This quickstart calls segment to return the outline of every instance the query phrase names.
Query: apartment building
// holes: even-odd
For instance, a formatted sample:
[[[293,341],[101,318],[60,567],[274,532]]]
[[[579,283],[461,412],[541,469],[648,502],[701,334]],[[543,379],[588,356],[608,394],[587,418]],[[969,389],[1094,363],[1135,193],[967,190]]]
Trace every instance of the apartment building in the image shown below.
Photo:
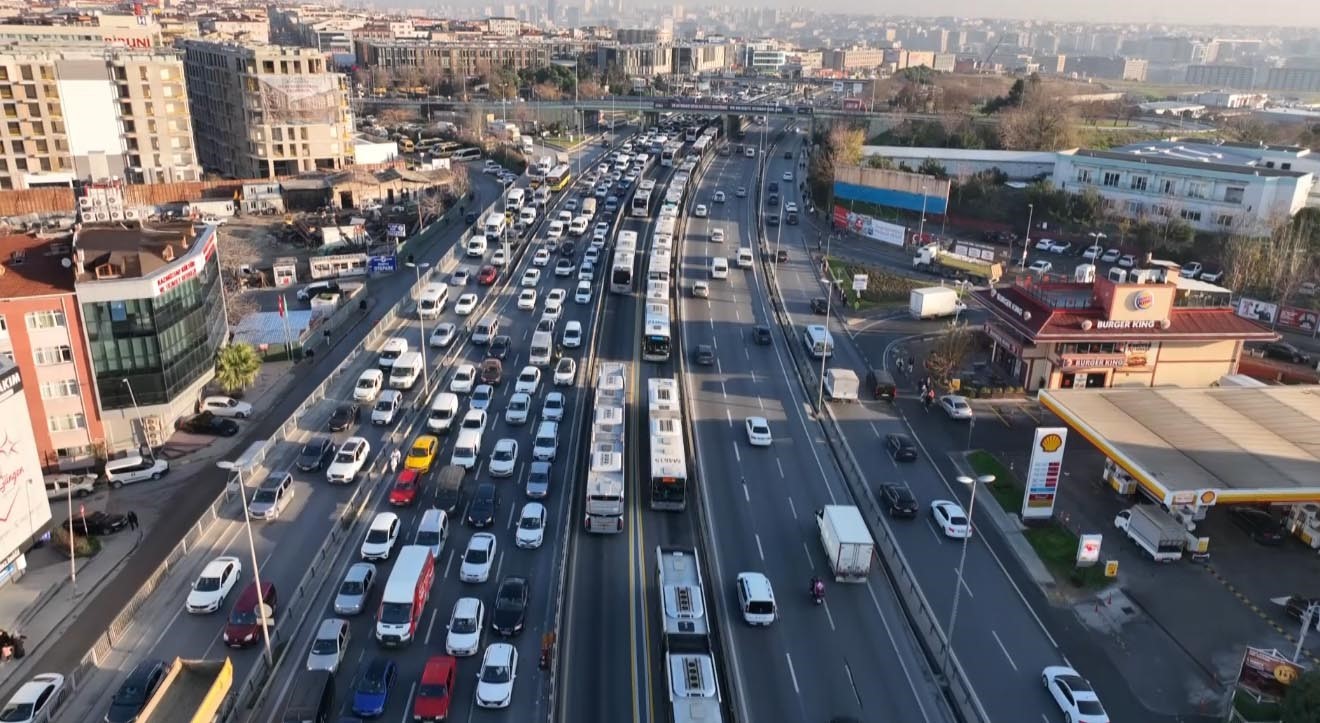
[[[75,179],[94,180],[118,177],[137,184],[195,180],[200,177],[181,57],[173,50],[90,47],[13,49],[0,53],[0,190],[71,185]]]
[[[50,24],[0,23],[0,45],[43,46],[66,48],[87,46],[96,48],[120,46],[140,50],[162,47],[162,29],[150,16],[114,15],[93,15],[89,23]]]
[[[341,169],[353,163],[353,123],[346,75],[329,70],[326,56],[314,49],[290,46],[187,40],[181,42],[188,90],[196,131],[198,157],[203,167],[234,178],[269,178],[316,170]]]
[[[415,69],[452,78],[474,77],[490,73],[495,67],[508,66],[515,70],[542,68],[549,64],[551,53],[551,44],[531,40],[519,42],[490,40],[435,41],[358,39],[354,44],[357,61],[360,66],[384,69]]]
[[[691,74],[710,73],[722,70],[732,65],[736,46],[730,43],[684,43],[672,47],[672,72],[680,74]]]
[[[1065,60],[1065,72],[1084,78],[1144,81],[1148,70],[1148,62],[1143,59],[1118,57],[1090,56],[1070,56]]]
[[[1244,90],[1249,90],[1255,86],[1255,69],[1250,66],[1237,65],[1199,64],[1187,65],[1185,79],[1186,83],[1193,85]]]
[[[886,64],[886,49],[880,48],[848,48],[846,49],[827,49],[822,51],[821,66],[826,69],[845,72],[856,70],[871,70]]]
[[[75,276],[70,263],[72,249],[69,237],[54,239],[26,235],[0,236],[0,352],[17,366],[22,379],[27,382],[22,388],[41,467],[46,470],[79,468],[91,465],[104,434],[96,399],[96,389],[75,292]]]

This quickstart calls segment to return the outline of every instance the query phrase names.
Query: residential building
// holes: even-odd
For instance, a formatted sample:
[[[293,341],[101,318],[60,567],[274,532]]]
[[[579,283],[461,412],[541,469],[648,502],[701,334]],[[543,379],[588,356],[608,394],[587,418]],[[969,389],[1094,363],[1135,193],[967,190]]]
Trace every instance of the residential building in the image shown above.
[[[1140,81],[1145,80],[1148,65],[1146,60],[1113,56],[1067,56],[1065,66],[1065,72],[1084,78],[1090,78]]]
[[[622,45],[655,44],[661,42],[660,37],[660,30],[657,28],[620,28],[615,31],[614,35],[616,42]]]
[[[358,40],[354,43],[358,65],[385,70],[413,68],[452,79],[471,78],[489,74],[494,69],[504,66],[517,70],[542,68],[548,65],[551,57],[550,44],[534,41],[513,42],[493,40],[437,41],[394,40]]]
[[[27,569],[25,551],[32,548],[52,528],[52,515],[34,439],[40,420],[33,420],[26,402],[30,389],[24,385],[23,375],[15,365],[0,358],[0,439],[5,440],[0,450],[0,457],[5,483],[0,490],[0,503],[4,510],[4,523],[0,528],[0,586],[20,578]]]
[[[74,288],[81,313],[108,452],[162,443],[178,419],[193,412],[205,384],[213,378],[215,357],[228,334],[224,297],[218,263],[216,226],[173,225],[150,228],[87,225],[74,232],[73,245]]]
[[[1305,205],[1320,209],[1320,156],[1306,147],[1228,142],[1194,137],[1145,142],[1116,148],[1115,151],[1136,154],[1144,157],[1157,156],[1190,161],[1237,165],[1245,169],[1259,168],[1302,172],[1312,175],[1312,184],[1306,198]]]
[[[75,180],[100,180],[116,176],[134,183],[155,183],[198,180],[201,174],[194,145],[192,120],[184,80],[183,64],[178,52],[165,49],[140,50],[83,46],[64,49],[48,48],[15,49],[0,53],[0,181],[0,190],[72,185]]]
[[[1289,67],[1268,68],[1261,89],[1309,93],[1320,92],[1320,68]]]
[[[1246,90],[1252,89],[1255,84],[1255,68],[1250,66],[1234,65],[1202,65],[1194,64],[1187,66],[1185,78],[1186,83],[1194,85]]]
[[[521,22],[515,17],[492,17],[485,20],[486,32],[492,35],[508,38],[516,38],[519,34],[521,26]]]
[[[682,74],[712,73],[730,67],[733,63],[735,45],[728,43],[685,43],[672,47],[672,72]]]
[[[235,178],[268,178],[310,171],[340,169],[353,163],[353,121],[348,99],[347,76],[328,69],[326,56],[315,49],[289,46],[186,40],[181,43],[196,134],[199,159],[204,168]]]
[[[821,67],[838,71],[872,70],[886,64],[886,49],[880,48],[855,48],[823,50],[821,56]]]
[[[27,384],[21,393],[34,423],[30,433],[35,443],[40,468],[48,470],[88,467],[95,463],[98,443],[104,438],[92,370],[75,289],[71,240],[67,237],[53,239],[28,235],[0,236],[0,353],[16,366]]]
[[[256,16],[233,14],[235,15],[208,15],[198,18],[197,22],[199,31],[204,35],[216,35],[228,39],[243,41],[269,42],[270,28],[269,22],[264,15]]]
[[[130,49],[143,50],[162,47],[161,27],[149,16],[115,15],[96,15],[92,24],[24,24],[12,23],[0,24],[0,45],[37,46],[48,46],[64,49],[84,46],[96,48],[123,46]]]

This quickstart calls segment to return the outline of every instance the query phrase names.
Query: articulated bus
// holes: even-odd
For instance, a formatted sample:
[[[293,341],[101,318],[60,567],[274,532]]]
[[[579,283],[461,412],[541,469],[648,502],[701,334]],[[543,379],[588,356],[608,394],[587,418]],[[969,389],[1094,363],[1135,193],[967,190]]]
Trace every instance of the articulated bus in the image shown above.
[[[561,191],[568,186],[571,181],[571,168],[566,164],[560,164],[552,169],[546,177],[546,185],[553,191]]]
[[[666,688],[670,704],[670,723],[720,723],[724,720],[716,666],[710,636],[710,624],[706,612],[700,564],[695,549],[678,547],[658,547],[656,551],[657,578],[661,608],[662,636],[665,649],[665,668]]]
[[[652,509],[680,511],[686,509],[687,473],[685,442],[678,382],[675,377],[648,379],[651,460],[650,469],[650,505]]]
[[[663,362],[669,360],[671,353],[672,326],[669,299],[662,301],[647,301],[644,308],[644,325],[642,341],[642,358],[647,361],[656,362]]]
[[[649,256],[647,276],[648,281],[670,281],[672,265],[672,255],[670,251],[666,250],[653,248]]]
[[[590,465],[587,477],[584,527],[589,533],[618,533],[623,531],[625,495],[625,474],[624,467],[626,436],[625,414],[626,404],[626,364],[609,362],[599,364],[596,382],[590,445]]]
[[[652,252],[663,250],[672,254],[676,221],[676,216],[666,215],[660,218],[656,225],[652,240]]]
[[[619,231],[616,241],[610,279],[610,292],[621,294],[630,294],[633,290],[633,280],[635,272],[637,247],[637,232],[629,230]]]
[[[654,189],[638,188],[634,194],[631,200],[629,215],[633,217],[649,217],[651,213],[655,196]]]
[[[661,153],[661,165],[665,167],[672,167],[676,165],[681,161],[683,154],[683,142],[671,142],[665,145]]]

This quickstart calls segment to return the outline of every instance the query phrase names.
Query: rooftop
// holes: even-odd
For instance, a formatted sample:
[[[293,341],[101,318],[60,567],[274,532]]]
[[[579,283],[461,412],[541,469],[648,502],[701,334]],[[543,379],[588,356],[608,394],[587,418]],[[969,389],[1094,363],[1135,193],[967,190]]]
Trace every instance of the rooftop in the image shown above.
[[[196,227],[187,222],[161,225],[149,228],[116,225],[112,226],[85,226],[77,233],[74,244],[79,257],[78,281],[82,282],[113,278],[133,278],[149,276],[184,256],[193,244],[212,232],[209,227]]]
[[[1144,154],[1130,152],[1076,149],[1059,153],[1062,155],[1070,155],[1081,158],[1088,158],[1184,168],[1192,168],[1230,174],[1265,177],[1299,178],[1308,175],[1306,172],[1240,165],[1236,163],[1209,159],[1200,160],[1172,157],[1158,153]]]
[[[1218,502],[1320,500],[1320,388],[1313,386],[1276,386],[1261,388],[1173,388],[1090,390],[1042,390],[1040,401],[1139,478],[1143,476],[1166,492],[1216,490]]]
[[[31,235],[16,235],[0,237],[0,283],[0,300],[73,293],[74,289],[74,275],[71,270],[71,236],[66,234],[58,237],[43,237]]]
[[[1201,163],[1220,163],[1256,167],[1263,163],[1263,154],[1271,154],[1271,159],[1277,159],[1279,154],[1290,154],[1300,158],[1310,155],[1310,150],[1302,147],[1223,142],[1223,143],[1200,139],[1175,138],[1166,140],[1142,142],[1112,149],[1117,152],[1149,157],[1158,156]]]

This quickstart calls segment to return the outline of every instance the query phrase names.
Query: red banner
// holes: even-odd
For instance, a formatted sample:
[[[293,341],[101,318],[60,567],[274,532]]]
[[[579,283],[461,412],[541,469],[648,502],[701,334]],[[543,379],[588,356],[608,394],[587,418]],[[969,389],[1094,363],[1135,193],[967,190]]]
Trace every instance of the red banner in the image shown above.
[[[1286,306],[1280,309],[1277,324],[1281,326],[1310,333],[1316,332],[1317,326],[1320,321],[1320,313],[1315,311],[1296,307]]]

